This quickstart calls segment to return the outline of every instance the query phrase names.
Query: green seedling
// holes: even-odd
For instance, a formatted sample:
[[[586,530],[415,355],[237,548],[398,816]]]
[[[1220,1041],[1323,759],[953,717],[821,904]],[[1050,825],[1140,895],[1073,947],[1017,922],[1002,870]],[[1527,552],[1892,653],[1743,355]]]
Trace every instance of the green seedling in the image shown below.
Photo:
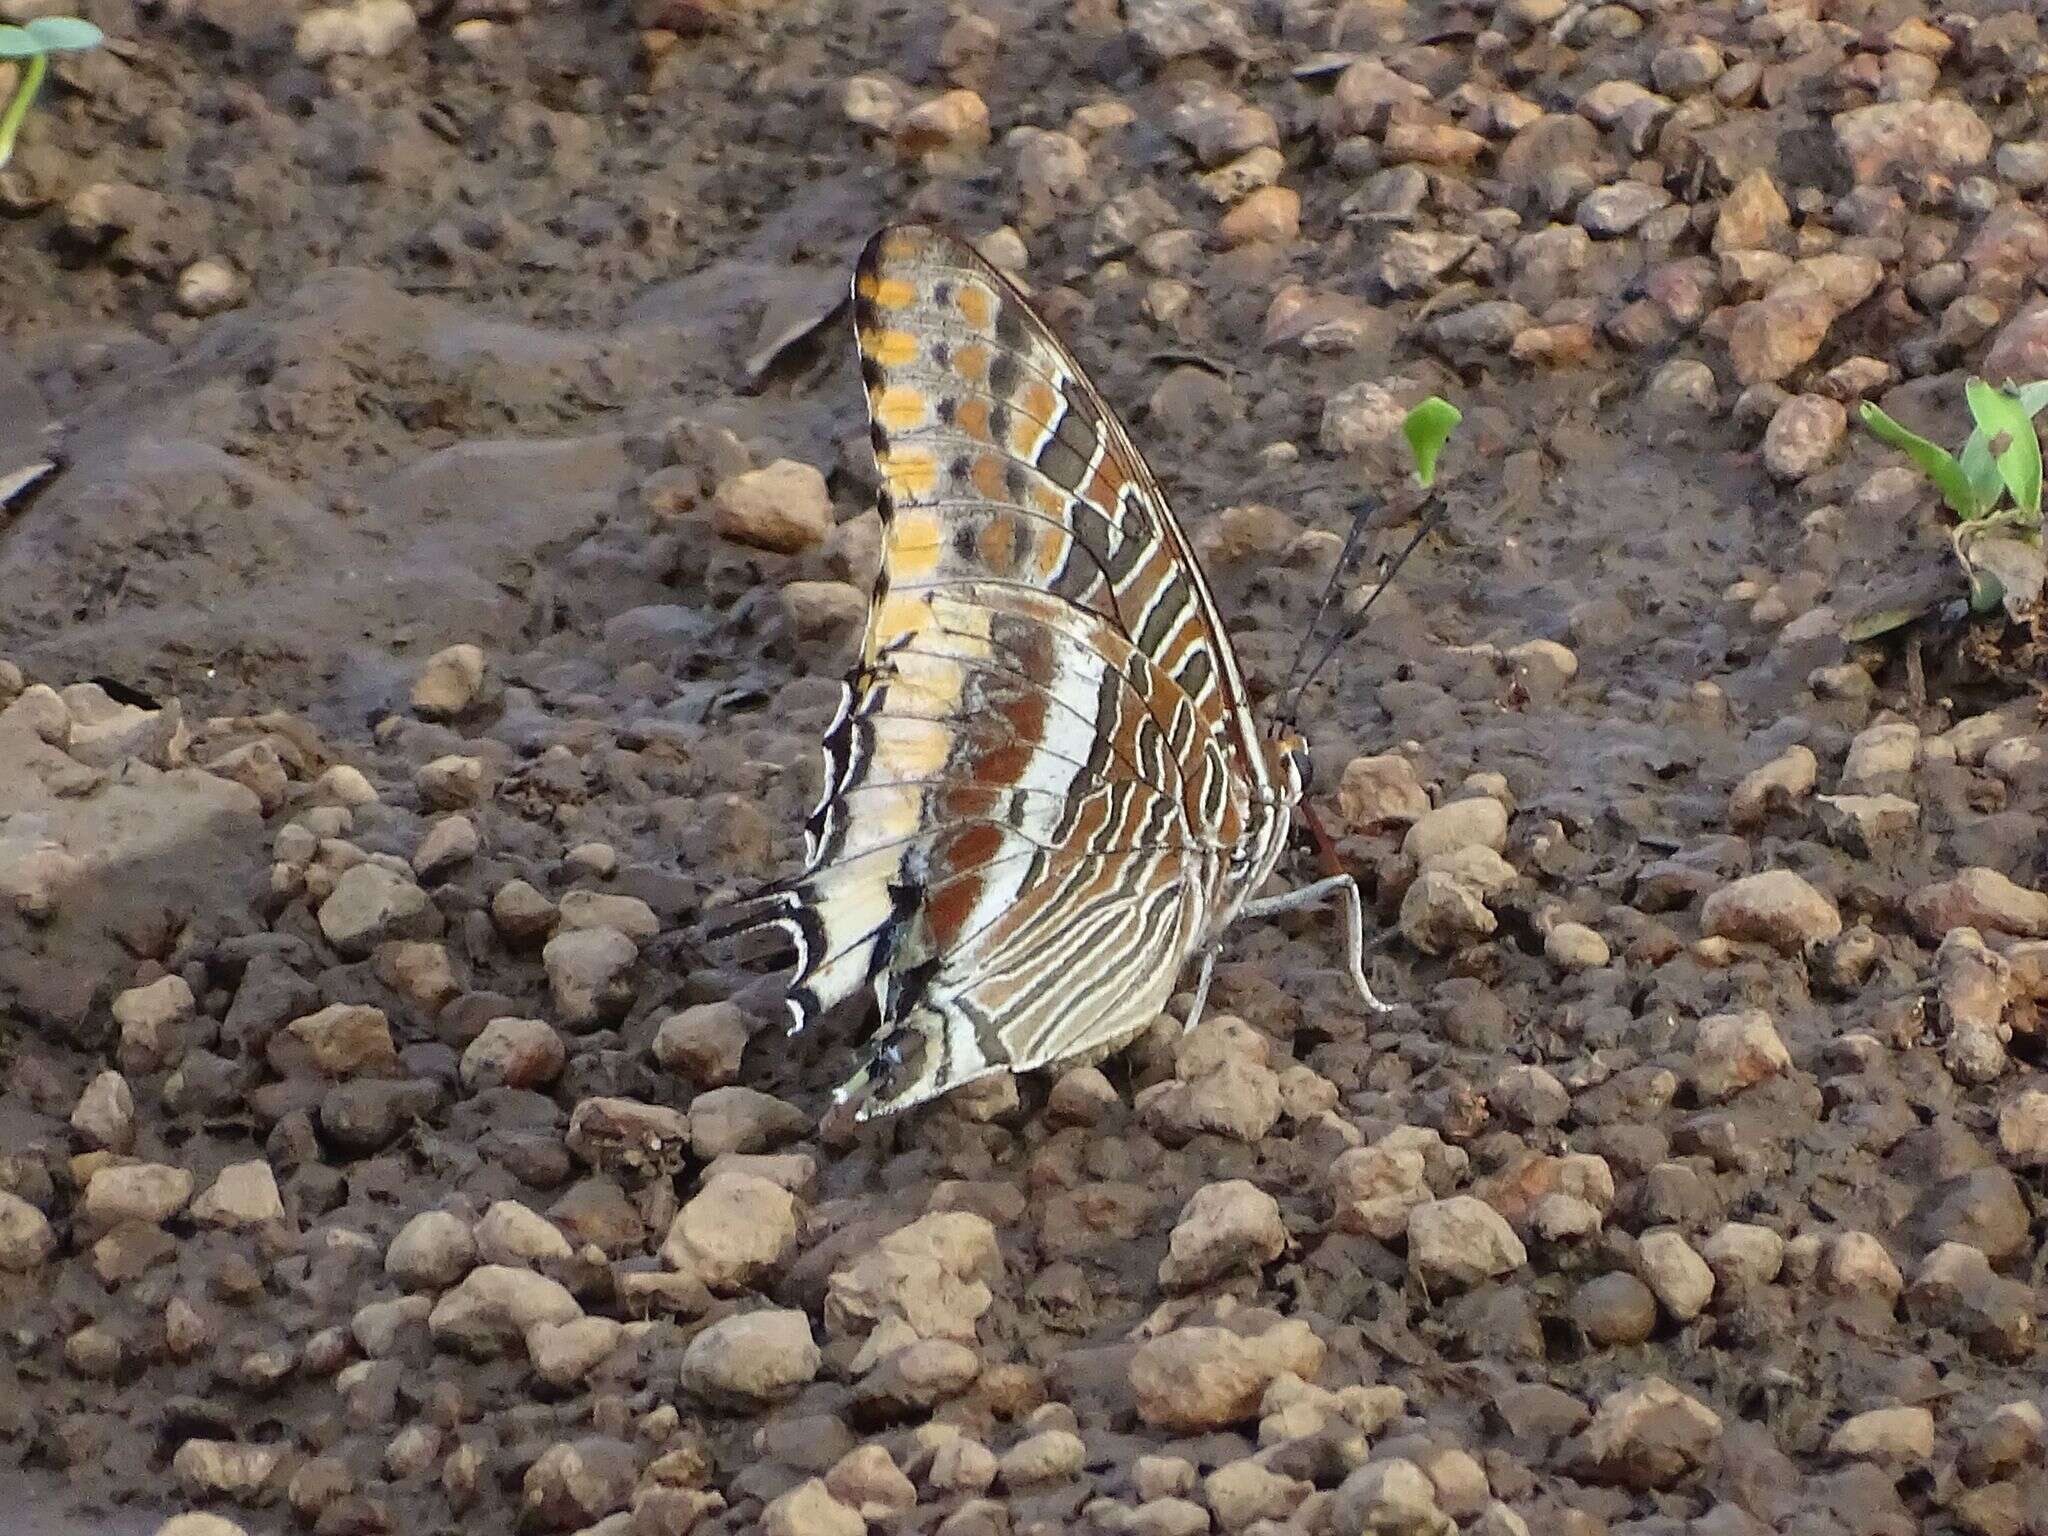
[[[1343,645],[1362,628],[1371,609],[1444,513],[1441,501],[1424,511],[1415,534],[1385,568],[1369,594],[1336,629],[1303,673],[1313,639],[1335,596],[1364,554],[1360,542],[1372,513],[1379,508],[1378,500],[1369,500],[1357,510],[1329,580],[1311,618],[1302,651],[1282,691],[1287,700],[1281,718],[1292,720],[1306,691]],[[1433,486],[1439,457],[1463,414],[1443,398],[1431,396],[1410,410],[1403,419],[1402,432],[1410,450],[1413,474],[1425,492]]]
[[[0,168],[4,168],[11,158],[20,129],[47,74],[50,55],[60,52],[90,50],[105,41],[100,27],[74,17],[40,17],[19,25],[0,25],[0,61],[17,61],[20,71],[13,94],[0,113]]]
[[[1928,477],[1958,521],[1951,537],[1955,554],[1970,578],[1971,609],[1984,614],[2004,602],[2010,612],[2031,604],[2040,594],[2043,467],[2041,448],[2033,418],[2048,405],[2048,380],[2004,391],[1973,377],[1964,391],[1975,427],[1957,455],[1902,426],[1870,401],[1860,411],[1863,424],[1882,441],[1902,452]]]
[[[1431,396],[1414,407],[1404,418],[1402,430],[1410,448],[1416,478],[1424,489],[1432,487],[1439,457],[1452,432],[1462,419],[1462,412],[1440,397]]]

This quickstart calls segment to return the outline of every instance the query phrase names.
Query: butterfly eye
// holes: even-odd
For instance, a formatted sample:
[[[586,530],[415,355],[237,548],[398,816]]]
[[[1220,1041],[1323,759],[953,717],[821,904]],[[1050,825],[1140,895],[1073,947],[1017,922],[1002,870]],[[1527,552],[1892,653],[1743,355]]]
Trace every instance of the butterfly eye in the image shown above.
[[[1301,795],[1305,796],[1312,791],[1314,782],[1314,769],[1313,760],[1307,752],[1298,750],[1289,754],[1299,783]]]

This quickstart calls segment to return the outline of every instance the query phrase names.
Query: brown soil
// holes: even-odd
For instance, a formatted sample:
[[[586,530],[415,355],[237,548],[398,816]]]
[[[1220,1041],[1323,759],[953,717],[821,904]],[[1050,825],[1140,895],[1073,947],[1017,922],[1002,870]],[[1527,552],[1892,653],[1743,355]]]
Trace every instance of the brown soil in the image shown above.
[[[1573,1532],[2048,1532],[2039,1444],[1992,1457],[1994,1410],[2042,1398],[2043,1173],[2000,1116],[2042,1073],[2026,920],[1988,931],[2006,1059],[1989,1076],[1957,1067],[1961,1007],[1907,898],[1969,866],[2048,885],[2031,646],[1942,626],[1851,649],[1838,622],[1902,578],[1952,597],[1938,512],[1856,428],[1805,464],[1765,431],[1787,394],[1859,398],[1957,436],[1964,374],[2048,357],[2023,331],[2048,268],[2042,187],[2044,49],[2034,17],[1998,3],[1583,7],[1130,1],[950,13],[936,4],[434,5],[388,58],[299,62],[289,10],[240,0],[106,1],[107,51],[64,62],[0,188],[0,474],[45,452],[60,468],[0,515],[0,650],[34,682],[181,704],[197,763],[266,733],[289,737],[284,801],[258,817],[187,802],[133,765],[78,789],[0,790],[0,852],[51,827],[100,865],[53,917],[0,912],[0,1184],[52,1221],[55,1254],[0,1283],[0,1487],[54,1536],[70,1511],[216,1509],[256,1531],[509,1529],[548,1447],[599,1435],[627,1446],[634,1476],[554,1530],[620,1513],[669,1439],[709,1446],[707,1532],[757,1529],[765,1506],[868,1440],[913,1472],[919,1501],[879,1530],[1066,1530],[1160,1503],[1137,1458],[1183,1455],[1204,1475],[1258,1454],[1283,1480],[1268,1530],[1339,1531],[1330,1492],[1370,1453],[1419,1461],[1466,1530]],[[873,474],[841,298],[853,254],[878,222],[908,214],[1023,235],[1025,279],[1126,414],[1197,538],[1258,686],[1284,675],[1353,505],[1398,484],[1391,456],[1344,442],[1344,390],[1377,380],[1402,404],[1441,391],[1467,412],[1446,462],[1446,517],[1307,707],[1325,811],[1354,757],[1400,751],[1440,804],[1486,773],[1512,812],[1495,927],[1425,954],[1397,930],[1412,880],[1399,824],[1355,822],[1343,840],[1386,933],[1370,964],[1392,1018],[1360,1019],[1336,963],[1334,913],[1236,932],[1210,1008],[1249,1021],[1293,1076],[1281,1118],[1246,1138],[1191,1128],[1138,1101],[1177,1070],[1170,1028],[1103,1068],[1118,1099],[1084,1126],[1025,1081],[1018,1105],[941,1106],[856,1133],[762,1132],[759,1148],[809,1153],[799,1250],[730,1295],[679,1308],[572,1386],[541,1384],[520,1346],[478,1361],[410,1328],[362,1379],[357,1309],[401,1294],[377,1256],[416,1212],[521,1202],[575,1231],[561,1198],[578,1179],[611,1185],[645,1230],[552,1266],[593,1316],[636,1317],[620,1277],[646,1269],[707,1159],[649,1183],[570,1159],[568,1114],[599,1094],[688,1109],[699,1090],[650,1056],[657,1026],[682,1007],[736,999],[755,1028],[737,1080],[819,1118],[863,1021],[784,1042],[773,980],[693,937],[705,901],[790,864],[849,636],[799,632],[780,596],[792,580],[861,580]],[[451,752],[483,760],[479,855],[427,883],[458,996],[425,1003],[323,936],[313,899],[271,873],[330,763],[357,764],[382,793],[337,835],[406,860],[445,812],[418,770]],[[974,1384],[920,1417],[864,1419],[856,1347],[828,1324],[827,1278],[887,1232],[937,1208],[987,1214],[1002,1238]],[[1262,1309],[1307,1322],[1327,1346],[1321,1386],[1399,1385],[1409,1416],[1349,1450],[1328,1430],[1275,1452],[1252,1420],[1190,1436],[1144,1420],[1126,1376],[1138,1337]],[[191,1171],[270,1162],[287,1216],[256,1231],[169,1218],[170,1247],[134,1274],[102,1279],[81,1188],[103,1155],[67,1123],[85,1085],[121,1059],[114,996],[177,973],[197,1008],[171,1058],[132,1066],[134,1157]],[[1461,1289],[1416,1274],[1404,1238],[1347,1230],[1330,1164],[1404,1126],[1431,1129],[1470,1161],[1432,1194],[1479,1193],[1527,1240],[1526,1263]],[[1760,170],[1788,205],[1757,249],[1877,262],[1810,357],[1756,385],[1738,309],[1772,289],[1714,244],[1722,204]],[[489,906],[511,880],[641,897],[659,918],[608,1017],[570,1028],[535,949],[508,943]],[[399,1047],[385,1129],[357,1132],[247,1023],[252,974],[294,995],[277,1023],[338,1001],[384,1008]],[[1587,1328],[1659,1228],[1702,1248],[1730,1221],[1789,1240],[1781,1273],[1612,1343]],[[806,1311],[826,1351],[815,1381],[775,1406],[712,1408],[682,1387],[681,1356],[706,1320],[771,1304]],[[1508,1391],[1547,1382],[1590,1408],[1658,1376],[1720,1417],[1699,1455],[1606,1458]],[[825,472],[841,533],[795,557],[719,541],[704,506],[722,476],[788,458]],[[1278,1199],[1288,1248],[1172,1297],[1158,1271],[1190,1196],[1237,1178]],[[1086,1462],[1048,1487],[1007,1471],[984,1507],[927,1479],[921,1417],[1005,1450],[1041,1430],[1077,1427]],[[1781,868],[1806,878],[1845,932],[1786,949],[1706,935],[1702,900],[1738,876]],[[1968,104],[1990,146],[1919,145],[1858,191],[1839,113],[1927,95]],[[922,151],[848,120],[847,81],[887,74],[912,106],[957,85],[985,100],[996,141]],[[1797,745],[1815,754],[1821,794],[1895,792],[1918,819],[1872,843],[1805,792],[1731,822],[1736,784]],[[456,1063],[498,1014],[563,1023],[569,1064],[538,1091],[471,1091]],[[1233,244],[1197,175],[1270,138],[1300,232]],[[1791,1059],[1728,1097],[1701,1091],[1702,1018],[1764,1009]],[[1546,1239],[1529,1213],[1566,1151],[1604,1158],[1615,1187],[1592,1234]],[[286,1458],[254,1491],[182,1487],[171,1459],[188,1439],[262,1442]],[[489,677],[474,708],[436,725],[407,706],[425,659],[458,642],[482,647]],[[1931,1407],[1934,1449],[1843,1455],[1829,1437],[1855,1413]],[[1901,721],[1920,733],[1903,772],[1843,783],[1857,733]],[[247,291],[221,314],[181,313],[179,279],[202,257],[229,263]],[[1996,1280],[1951,1303],[1922,1269],[1944,1241],[1981,1249]],[[1338,71],[1367,59],[1422,87],[1422,104],[1348,106]],[[1671,204],[1611,236],[1580,197],[1625,180]],[[1437,276],[1389,284],[1384,261],[1418,236],[1471,248]],[[1087,164],[1071,185],[1045,186],[1026,128],[1073,133]],[[1607,81],[1667,89],[1664,109],[1595,127]],[[1560,921],[1596,929],[1613,958],[1580,970],[1545,951]],[[1844,1270],[1842,1234],[1875,1234],[1907,1287]],[[1749,89],[1689,84],[1677,52],[1700,39]],[[163,1314],[180,1297],[209,1322],[203,1347],[170,1349]],[[438,1430],[439,1455],[395,1471],[386,1450],[408,1425]],[[315,1457],[345,1470],[345,1492],[285,1496]],[[1476,1457],[1490,1492],[1468,1508],[1440,1456]],[[459,1444],[485,1469],[467,1496],[443,1476]],[[1162,61],[1163,15],[1207,45]],[[1530,1102],[1529,1066],[1562,1085],[1556,1113]],[[1291,284],[1330,316],[1304,335]],[[1548,224],[1600,237],[1531,243]]]

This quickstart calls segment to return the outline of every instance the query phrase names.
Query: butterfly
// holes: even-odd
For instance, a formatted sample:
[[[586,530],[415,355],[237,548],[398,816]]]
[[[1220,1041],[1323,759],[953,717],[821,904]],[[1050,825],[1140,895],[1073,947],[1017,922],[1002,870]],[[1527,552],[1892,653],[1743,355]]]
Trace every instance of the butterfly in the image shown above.
[[[1126,429],[1075,358],[1013,284],[960,239],[931,226],[886,227],[866,245],[853,274],[853,319],[881,489],[883,553],[857,661],[824,742],[824,793],[806,824],[804,869],[739,904],[724,932],[776,927],[795,947],[791,1033],[868,987],[880,1021],[859,1068],[837,1093],[863,1120],[901,1110],[993,1074],[1102,1059],[1153,1025],[1191,957],[1202,961],[1188,1027],[1200,1019],[1221,935],[1233,923],[1340,898],[1346,910],[1349,978],[1369,1007],[1382,1010],[1363,973],[1364,917],[1357,883],[1337,872],[1284,896],[1257,896],[1285,852],[1309,776],[1305,742],[1288,727],[1255,722],[1242,671],[1191,543]]]

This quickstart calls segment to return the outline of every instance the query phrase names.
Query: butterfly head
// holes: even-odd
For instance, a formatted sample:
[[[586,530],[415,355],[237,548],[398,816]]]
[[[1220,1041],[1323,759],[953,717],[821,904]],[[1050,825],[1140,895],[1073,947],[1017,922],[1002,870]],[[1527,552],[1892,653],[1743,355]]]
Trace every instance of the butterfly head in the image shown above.
[[[1266,752],[1269,778],[1282,805],[1288,809],[1300,804],[1312,786],[1312,769],[1307,740],[1286,721],[1277,721],[1270,725],[1263,744]]]

